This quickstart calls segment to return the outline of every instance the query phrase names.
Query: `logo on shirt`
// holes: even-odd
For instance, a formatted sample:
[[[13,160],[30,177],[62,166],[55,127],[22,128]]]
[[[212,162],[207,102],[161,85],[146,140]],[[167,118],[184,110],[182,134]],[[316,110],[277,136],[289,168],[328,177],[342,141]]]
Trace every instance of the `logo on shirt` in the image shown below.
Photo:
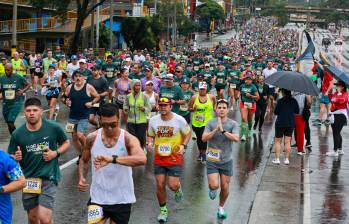
[[[36,154],[42,153],[44,151],[48,149],[49,149],[49,142],[43,141],[43,142],[35,144],[27,145],[26,144],[26,148],[27,152],[34,152]]]
[[[174,134],[174,127],[164,126],[158,126],[157,131],[157,137],[172,137]]]

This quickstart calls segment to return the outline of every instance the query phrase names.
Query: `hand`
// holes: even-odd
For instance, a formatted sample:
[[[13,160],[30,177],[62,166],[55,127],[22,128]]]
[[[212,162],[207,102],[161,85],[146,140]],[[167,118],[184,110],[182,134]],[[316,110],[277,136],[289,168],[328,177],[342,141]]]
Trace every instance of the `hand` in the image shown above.
[[[223,130],[222,122],[220,117],[218,117],[218,119],[217,126],[218,130],[222,132]]]
[[[151,151],[153,148],[153,142],[150,142],[150,140],[147,144],[147,151]]]
[[[140,106],[139,109],[140,111],[144,112],[145,110],[144,106]]]
[[[93,103],[92,102],[89,102],[85,103],[85,105],[87,108],[91,108],[93,105]]]
[[[24,92],[22,89],[20,89],[16,91],[16,96],[22,96]]]
[[[86,179],[84,178],[80,178],[78,185],[78,187],[79,191],[84,192],[86,192],[88,188],[89,185],[86,183]]]
[[[99,169],[106,166],[110,163],[112,163],[113,158],[110,156],[104,156],[100,155],[99,157],[98,155],[94,161],[94,165],[96,169]]]
[[[184,144],[183,146],[182,144],[178,146],[178,149],[177,153],[181,155],[183,155],[185,153]]]
[[[244,94],[247,96],[245,97],[249,97],[253,96],[249,93]]]
[[[328,96],[328,92],[326,92],[325,91],[324,96]]]
[[[50,149],[46,149],[43,154],[44,161],[46,161],[46,162],[50,161],[55,158],[56,158],[58,154],[57,155],[57,151],[53,151]]]
[[[266,100],[267,100],[267,96],[262,97]]]
[[[21,161],[22,159],[22,153],[20,147],[21,146],[17,146],[17,150],[14,155],[14,159],[17,161]]]
[[[176,104],[176,101],[172,99],[171,100],[171,104]]]

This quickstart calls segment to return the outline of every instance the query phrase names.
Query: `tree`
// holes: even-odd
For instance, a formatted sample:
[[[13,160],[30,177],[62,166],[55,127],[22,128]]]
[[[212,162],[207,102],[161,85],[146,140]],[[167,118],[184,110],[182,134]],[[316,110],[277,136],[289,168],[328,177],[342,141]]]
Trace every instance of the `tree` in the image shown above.
[[[76,22],[75,29],[72,41],[69,48],[72,53],[76,53],[78,50],[78,45],[82,26],[86,18],[99,6],[103,4],[106,0],[101,0],[97,4],[96,1],[84,0],[75,0],[77,13],[77,20]],[[69,0],[30,0],[31,4],[35,7],[41,9],[45,7],[49,7],[54,8],[58,11],[56,11],[57,15],[62,15],[67,11],[69,3],[72,2]]]
[[[212,0],[202,0],[203,4],[197,7],[196,12],[195,10],[196,15],[198,15],[201,20],[205,21],[206,27],[206,29],[209,33],[210,21],[215,20],[220,20],[224,19],[225,16],[223,8],[216,2]]]
[[[269,0],[268,4],[269,8],[262,11],[261,14],[264,16],[270,16],[270,15],[274,16],[278,18],[278,24],[279,26],[283,26],[287,24],[289,20],[289,18],[286,7],[287,3],[285,0]]]
[[[102,21],[99,26],[99,47],[102,48],[108,48],[109,46],[109,36],[110,32],[112,32],[109,28],[108,29]]]

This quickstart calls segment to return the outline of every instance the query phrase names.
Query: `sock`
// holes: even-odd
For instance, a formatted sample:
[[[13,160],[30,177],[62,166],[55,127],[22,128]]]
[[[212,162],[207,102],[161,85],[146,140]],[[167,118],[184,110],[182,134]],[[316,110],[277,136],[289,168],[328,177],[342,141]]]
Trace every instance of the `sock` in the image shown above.
[[[167,209],[166,204],[165,202],[164,204],[160,204],[160,209]]]
[[[246,134],[246,122],[242,122],[241,125],[241,134],[244,135]]]
[[[252,121],[249,121],[248,124],[248,130],[250,131],[252,128]]]
[[[218,210],[220,211],[218,212],[223,212],[224,211],[224,207],[220,206],[219,206]]]

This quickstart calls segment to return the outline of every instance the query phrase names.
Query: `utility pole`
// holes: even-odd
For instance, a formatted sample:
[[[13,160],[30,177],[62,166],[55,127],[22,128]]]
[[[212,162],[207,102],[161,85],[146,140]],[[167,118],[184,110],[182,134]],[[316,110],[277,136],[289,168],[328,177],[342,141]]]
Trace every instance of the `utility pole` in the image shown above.
[[[110,0],[110,6],[109,15],[110,17],[109,22],[110,28],[109,39],[110,43],[109,41],[109,47],[110,51],[112,51],[113,41],[112,42],[113,36],[112,28],[113,24],[113,7],[112,9],[113,3],[112,5],[113,1],[114,0]]]
[[[177,0],[174,0],[174,11],[173,26],[173,46],[176,47],[177,41],[176,42],[177,38],[177,25],[176,21],[177,15]]]
[[[13,13],[12,30],[12,39],[11,54],[13,57],[13,53],[16,51],[17,43],[17,25],[16,27],[17,23],[17,2],[19,1],[15,0],[14,0],[13,9]]]
[[[94,42],[95,44],[94,38],[94,34],[95,36],[94,32],[95,30],[94,25],[95,27],[95,21],[94,17],[95,13],[95,10],[94,10],[90,13],[92,13],[91,16],[91,34],[90,39],[91,47],[94,48]],[[94,5],[96,4],[96,0],[93,0],[92,3]]]
[[[96,18],[97,16],[96,21],[97,19],[96,26],[96,43],[95,45],[98,50],[99,46],[99,23],[100,17],[99,19],[100,15],[100,6],[98,6],[97,9]],[[97,3],[99,3],[99,0],[97,0]]]

